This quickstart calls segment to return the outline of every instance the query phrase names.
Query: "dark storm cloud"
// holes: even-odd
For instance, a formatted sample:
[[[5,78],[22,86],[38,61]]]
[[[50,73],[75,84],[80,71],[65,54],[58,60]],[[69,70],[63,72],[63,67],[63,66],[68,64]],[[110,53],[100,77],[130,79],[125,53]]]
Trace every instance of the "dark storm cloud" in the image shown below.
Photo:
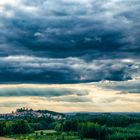
[[[1,4],[0,11],[0,66],[0,83],[11,82],[17,83],[15,82],[50,83],[64,83],[83,82],[98,81],[106,79],[107,80],[114,80],[119,81],[131,79],[134,72],[138,71],[139,67],[133,69],[134,63],[128,64],[120,61],[127,58],[135,59],[139,59],[140,53],[140,29],[139,31],[140,16],[139,12],[140,8],[140,4],[139,0],[125,0],[127,1],[119,0],[64,0],[16,0],[13,2],[11,1]]]
[[[126,62],[129,60],[122,60],[124,61],[116,60],[95,60],[88,62],[78,58],[68,58],[62,59],[46,58],[23,56],[11,56],[7,57],[2,57],[1,59],[0,82],[15,82],[13,83],[19,82],[17,83],[24,82],[22,83],[31,82],[29,83],[35,82],[46,83],[44,82],[51,83],[67,83],[80,82],[84,82],[99,81],[107,79],[108,80],[118,81],[129,80],[134,73],[138,72],[139,68],[140,68],[140,64],[135,64],[134,66],[133,62]]]

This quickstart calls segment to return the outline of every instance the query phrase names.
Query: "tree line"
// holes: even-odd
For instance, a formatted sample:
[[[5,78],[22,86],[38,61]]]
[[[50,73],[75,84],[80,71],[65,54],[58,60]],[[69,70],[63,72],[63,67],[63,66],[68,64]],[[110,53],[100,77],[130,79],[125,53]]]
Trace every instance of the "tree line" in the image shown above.
[[[24,134],[31,133],[37,130],[41,130],[54,129],[58,132],[74,132],[78,133],[81,138],[81,140],[85,138],[95,139],[108,140],[125,140],[123,139],[130,140],[139,140],[140,138],[140,117],[138,116],[117,115],[104,114],[96,115],[89,115],[81,114],[79,115],[73,116],[69,116],[64,120],[56,121],[49,117],[46,118],[42,117],[38,118],[30,117],[26,117],[22,120],[0,121],[0,136],[18,134]]]

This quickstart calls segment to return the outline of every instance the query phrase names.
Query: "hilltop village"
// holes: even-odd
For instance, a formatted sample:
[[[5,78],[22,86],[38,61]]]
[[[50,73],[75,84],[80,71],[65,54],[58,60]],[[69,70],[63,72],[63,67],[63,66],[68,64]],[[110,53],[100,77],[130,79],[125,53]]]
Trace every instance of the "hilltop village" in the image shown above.
[[[15,112],[13,111],[10,113],[4,114],[0,114],[0,121],[5,120],[17,120],[24,119],[26,117],[41,118],[41,117],[46,118],[50,118],[56,120],[61,120],[65,119],[65,115],[64,114],[51,111],[45,110],[34,110],[30,108],[24,107],[19,109],[18,108]]]

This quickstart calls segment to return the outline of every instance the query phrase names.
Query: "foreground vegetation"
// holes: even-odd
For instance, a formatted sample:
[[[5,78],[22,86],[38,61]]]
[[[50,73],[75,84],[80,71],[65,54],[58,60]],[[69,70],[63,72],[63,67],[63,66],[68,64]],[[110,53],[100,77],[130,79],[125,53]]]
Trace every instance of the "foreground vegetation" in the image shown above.
[[[35,131],[34,133],[26,134],[21,134],[6,136],[8,137],[20,140],[91,140],[95,139],[100,140],[139,140],[140,138],[140,130],[132,128],[106,128],[104,125],[101,129],[97,124],[87,124],[90,126],[86,126],[84,129],[82,128],[83,133],[75,132],[60,132],[52,130],[40,131]]]
[[[92,115],[86,114],[75,114],[77,115],[72,116],[74,115],[67,116],[65,120],[56,120],[58,121],[48,118],[28,118],[28,117],[23,120],[9,121],[1,121],[0,124],[0,135],[3,136],[7,136],[12,138],[16,138],[20,140],[140,140],[140,115],[138,114],[134,114],[129,115],[123,114],[96,114]],[[51,128],[54,131],[50,131]]]
[[[57,132],[52,130],[48,130],[46,131],[37,131],[33,133],[29,134],[19,135],[12,135],[8,137],[21,140],[81,140],[81,138],[77,132],[64,132],[60,133],[62,132]],[[83,139],[86,140],[92,140],[90,139]]]

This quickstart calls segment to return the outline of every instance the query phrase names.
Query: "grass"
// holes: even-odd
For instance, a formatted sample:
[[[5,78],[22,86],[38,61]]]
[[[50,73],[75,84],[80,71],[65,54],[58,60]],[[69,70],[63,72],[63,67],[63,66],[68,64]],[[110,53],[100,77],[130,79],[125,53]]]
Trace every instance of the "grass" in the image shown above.
[[[13,135],[7,136],[7,137],[19,140],[92,140],[90,139],[85,139],[87,138],[81,139],[78,133],[76,132],[58,132],[54,130],[44,130],[42,131],[35,131],[34,133],[21,135]],[[113,133],[109,135],[107,139],[112,140],[136,140],[140,139],[140,129],[134,128],[125,128],[115,127],[111,127],[113,128],[109,128],[111,129]]]
[[[79,133],[73,132],[67,132],[69,133],[64,132],[60,133],[61,132],[57,132],[53,130],[47,130],[43,131],[36,131],[35,133],[22,135],[12,135],[7,137],[13,138],[19,140],[81,140],[79,135],[77,134]],[[92,140],[90,139],[83,139],[86,140]],[[44,132],[43,133],[43,134],[40,133]]]

